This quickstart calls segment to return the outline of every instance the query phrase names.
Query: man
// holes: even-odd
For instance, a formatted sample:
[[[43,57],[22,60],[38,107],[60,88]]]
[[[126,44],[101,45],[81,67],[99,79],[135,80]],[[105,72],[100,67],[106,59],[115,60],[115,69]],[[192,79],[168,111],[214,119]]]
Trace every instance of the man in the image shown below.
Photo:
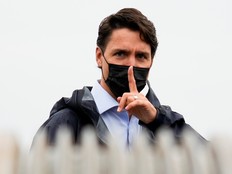
[[[69,128],[73,136],[73,141],[77,144],[80,140],[81,132],[85,126],[93,126],[96,132],[97,137],[102,144],[107,144],[107,139],[108,133],[119,140],[122,145],[129,146],[140,132],[146,131],[153,142],[158,130],[163,126],[169,127],[173,132],[174,136],[179,140],[184,129],[189,129],[203,139],[200,135],[185,122],[183,116],[171,110],[170,107],[161,105],[149,84],[148,79],[148,75],[153,62],[158,43],[156,36],[156,31],[153,23],[146,18],[141,12],[133,8],[125,8],[105,18],[100,24],[98,34],[96,52],[96,62],[102,73],[101,79],[97,81],[93,87],[85,87],[79,90],[75,90],[70,98],[63,98],[56,103],[52,109],[48,120],[41,126],[40,130],[45,129],[47,133],[49,143],[54,144],[57,132],[60,127],[65,126]]]

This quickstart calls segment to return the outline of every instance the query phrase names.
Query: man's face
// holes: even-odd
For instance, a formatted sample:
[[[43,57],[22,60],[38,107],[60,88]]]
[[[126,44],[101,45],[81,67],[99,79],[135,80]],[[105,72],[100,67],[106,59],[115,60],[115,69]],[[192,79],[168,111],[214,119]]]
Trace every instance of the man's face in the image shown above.
[[[118,29],[113,31],[111,37],[110,35],[109,41],[105,49],[105,51],[106,52],[102,53],[101,49],[97,47],[96,52],[96,59],[98,66],[102,68],[103,74],[104,78],[103,78],[101,80],[101,85],[108,91],[106,88],[108,88],[104,81],[104,79],[107,79],[109,71],[108,65],[107,63],[120,65],[133,66],[137,67],[150,68],[152,64],[151,49],[150,45],[145,42],[140,38],[140,34],[139,32],[130,30],[126,28],[122,28],[124,29]],[[103,54],[104,54],[105,58],[104,60]],[[105,61],[106,58],[107,62]]]

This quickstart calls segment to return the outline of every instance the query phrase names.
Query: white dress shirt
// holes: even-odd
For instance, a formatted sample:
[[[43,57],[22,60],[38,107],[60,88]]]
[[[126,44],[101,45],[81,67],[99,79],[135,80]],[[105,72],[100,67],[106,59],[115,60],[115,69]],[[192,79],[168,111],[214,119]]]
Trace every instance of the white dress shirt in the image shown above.
[[[117,112],[118,104],[118,102],[100,85],[98,81],[93,85],[91,92],[93,96],[99,112],[105,123],[110,133],[122,147],[127,147],[131,145],[135,137],[140,133],[141,127],[138,123],[139,121],[140,120],[136,117],[132,115],[130,119],[126,110],[124,110],[121,112]],[[148,89],[147,85],[146,85],[142,92],[145,96],[148,91]]]

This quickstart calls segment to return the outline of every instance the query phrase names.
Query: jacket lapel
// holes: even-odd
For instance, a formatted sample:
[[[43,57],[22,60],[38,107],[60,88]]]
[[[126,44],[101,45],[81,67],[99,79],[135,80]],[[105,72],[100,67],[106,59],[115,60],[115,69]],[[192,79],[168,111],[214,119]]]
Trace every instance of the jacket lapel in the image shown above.
[[[86,120],[84,119],[90,120],[90,123],[88,124],[92,124],[96,131],[96,134],[102,144],[107,144],[107,138],[109,134],[109,131],[105,123],[99,113],[95,102],[91,92],[92,87],[83,87],[83,89],[74,91],[72,97],[70,98],[69,105],[77,112],[78,116],[82,117],[82,119]],[[78,114],[81,113],[83,114]]]

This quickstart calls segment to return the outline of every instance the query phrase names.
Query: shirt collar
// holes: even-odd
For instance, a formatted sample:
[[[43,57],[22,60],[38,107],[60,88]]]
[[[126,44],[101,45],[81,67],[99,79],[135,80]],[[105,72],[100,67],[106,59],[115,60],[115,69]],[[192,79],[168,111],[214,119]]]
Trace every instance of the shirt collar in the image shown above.
[[[92,89],[91,92],[93,96],[99,112],[101,114],[110,109],[116,106],[118,106],[118,102],[101,86],[99,81],[96,81],[94,84]]]
[[[91,91],[92,94],[98,109],[99,113],[101,114],[110,109],[118,106],[118,102],[100,85],[100,80],[99,80],[95,82]],[[144,88],[140,93],[142,93],[145,97],[149,89],[147,83]]]

